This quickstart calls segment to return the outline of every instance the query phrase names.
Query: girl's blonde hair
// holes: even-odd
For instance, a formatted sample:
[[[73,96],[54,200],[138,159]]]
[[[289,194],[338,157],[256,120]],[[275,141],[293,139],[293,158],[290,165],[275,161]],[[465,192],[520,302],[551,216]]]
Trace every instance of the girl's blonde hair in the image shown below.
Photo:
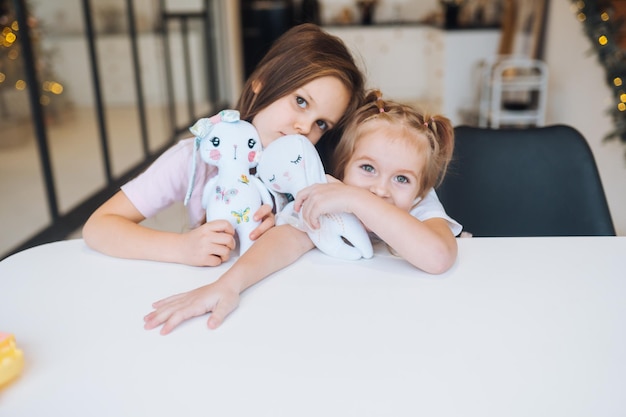
[[[454,144],[454,131],[450,120],[440,115],[421,114],[410,106],[391,101],[384,101],[379,90],[372,90],[367,96],[364,103],[354,114],[347,124],[342,136],[333,153],[331,165],[333,175],[342,180],[346,166],[354,152],[355,147],[361,135],[369,129],[368,123],[372,121],[384,121],[394,126],[403,127],[408,137],[414,137],[416,146],[421,143],[423,137],[429,145],[420,147],[426,151],[424,168],[420,178],[420,197],[424,197],[430,189],[440,184],[444,177],[449,163],[452,157]]]
[[[334,76],[343,83],[351,98],[346,111],[336,127],[341,127],[361,103],[365,94],[363,76],[349,51],[341,39],[326,32],[314,24],[301,24],[290,29],[277,40],[259,63],[245,84],[237,106],[243,120],[251,121],[257,113],[274,102],[315,79],[327,76]]]

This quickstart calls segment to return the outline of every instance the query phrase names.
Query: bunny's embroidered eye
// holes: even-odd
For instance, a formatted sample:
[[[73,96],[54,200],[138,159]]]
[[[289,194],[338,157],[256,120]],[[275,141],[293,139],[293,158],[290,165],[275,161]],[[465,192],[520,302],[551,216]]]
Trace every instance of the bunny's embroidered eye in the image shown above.
[[[272,183],[272,182],[276,181],[276,178],[274,174],[272,177],[268,179],[268,182]]]
[[[218,137],[214,137],[210,140],[214,147],[215,145],[215,147],[219,146],[220,142],[220,139]]]
[[[256,144],[257,143],[255,139],[251,138],[249,139],[248,140],[248,146],[250,149],[254,148],[254,147]]]
[[[295,160],[291,161],[290,162],[297,165],[298,164],[302,161],[302,157],[303,156],[299,155],[298,156]]]

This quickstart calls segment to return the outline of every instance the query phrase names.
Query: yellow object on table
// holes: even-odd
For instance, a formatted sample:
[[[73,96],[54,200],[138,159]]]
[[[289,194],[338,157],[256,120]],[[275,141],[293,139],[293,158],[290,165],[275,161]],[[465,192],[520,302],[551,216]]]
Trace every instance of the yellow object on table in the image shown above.
[[[20,375],[24,365],[23,352],[17,348],[14,336],[11,334],[0,332],[0,389],[2,389]]]

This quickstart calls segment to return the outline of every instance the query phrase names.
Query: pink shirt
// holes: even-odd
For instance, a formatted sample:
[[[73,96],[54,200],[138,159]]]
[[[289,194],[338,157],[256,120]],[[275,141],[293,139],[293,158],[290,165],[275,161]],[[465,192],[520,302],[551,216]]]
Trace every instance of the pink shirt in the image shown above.
[[[141,174],[121,187],[125,195],[144,217],[149,218],[155,215],[175,202],[184,200],[189,182],[193,154],[194,138],[188,138],[180,141],[165,152]],[[187,206],[187,211],[189,218],[189,226],[194,229],[205,222],[205,212],[201,204],[203,189],[208,180],[217,174],[217,167],[206,164],[197,155],[196,174],[193,192]]]

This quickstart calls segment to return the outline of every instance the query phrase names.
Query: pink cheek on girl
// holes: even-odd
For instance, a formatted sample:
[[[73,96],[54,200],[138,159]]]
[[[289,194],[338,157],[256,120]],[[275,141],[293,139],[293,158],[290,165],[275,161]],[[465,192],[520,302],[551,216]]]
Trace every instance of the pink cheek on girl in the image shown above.
[[[248,161],[251,162],[255,161],[256,156],[256,152],[254,151],[252,151],[248,153]]]
[[[219,160],[221,157],[220,151],[216,149],[210,152],[210,159],[215,160]]]

